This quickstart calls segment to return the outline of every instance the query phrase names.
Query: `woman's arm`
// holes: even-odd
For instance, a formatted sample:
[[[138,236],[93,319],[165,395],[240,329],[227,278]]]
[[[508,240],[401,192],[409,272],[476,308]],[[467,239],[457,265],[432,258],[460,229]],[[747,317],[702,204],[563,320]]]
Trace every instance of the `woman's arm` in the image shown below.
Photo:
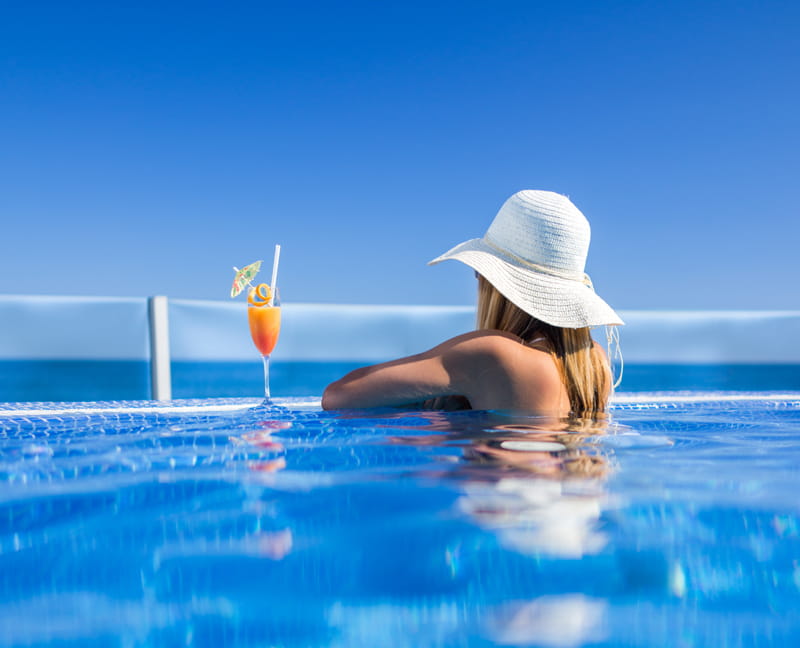
[[[476,409],[508,408],[531,409],[552,408],[553,399],[563,390],[558,372],[549,354],[525,347],[516,336],[505,332],[481,330],[455,337],[424,353],[355,370],[327,387],[322,398],[323,409],[358,408],[405,405],[438,397],[463,396]]]
[[[356,369],[328,386],[323,394],[322,405],[325,410],[334,409],[391,406],[401,405],[424,400],[437,396],[455,393],[451,376],[444,366],[442,356],[433,349],[425,353],[371,366]]]
[[[499,332],[476,331],[453,338],[426,352],[392,361],[354,370],[339,380],[329,385],[324,392],[322,403],[324,409],[354,408],[404,405],[441,396],[461,395],[469,398],[479,380],[496,364],[493,340],[499,337],[505,339],[507,335]]]

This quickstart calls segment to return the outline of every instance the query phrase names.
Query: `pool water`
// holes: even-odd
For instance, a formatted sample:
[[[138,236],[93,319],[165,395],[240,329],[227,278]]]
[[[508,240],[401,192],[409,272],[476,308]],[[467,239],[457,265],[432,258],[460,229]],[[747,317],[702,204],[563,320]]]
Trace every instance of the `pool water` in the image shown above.
[[[166,406],[151,402],[33,403],[0,406],[0,646],[737,646],[800,646],[800,392],[774,393],[621,393],[607,422],[570,424],[492,412],[320,411],[318,398],[285,398],[266,406],[253,399],[176,401]]]

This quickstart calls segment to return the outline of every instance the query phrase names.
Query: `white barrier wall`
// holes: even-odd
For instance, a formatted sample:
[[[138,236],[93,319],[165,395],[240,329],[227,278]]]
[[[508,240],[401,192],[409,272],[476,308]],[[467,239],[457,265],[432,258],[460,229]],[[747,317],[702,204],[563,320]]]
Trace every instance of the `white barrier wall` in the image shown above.
[[[282,334],[273,356],[275,360],[374,361],[420,352],[449,337],[474,328],[474,309],[470,307],[323,305],[318,304],[284,304]],[[147,298],[111,298],[0,296],[0,360],[69,359],[119,359],[146,360],[150,358]],[[800,363],[800,311],[755,312],[741,311],[691,312],[622,311],[626,324],[621,330],[622,347],[626,363],[693,364],[724,363]],[[170,357],[175,360],[252,360],[256,353],[249,336],[245,303],[170,299],[168,303]],[[604,343],[604,330],[597,330],[595,338]]]
[[[626,324],[619,332],[625,362],[663,364],[800,364],[800,311],[623,311],[621,315]]]
[[[147,298],[36,296],[0,296],[0,360],[34,360],[39,359],[60,360],[150,360]]]

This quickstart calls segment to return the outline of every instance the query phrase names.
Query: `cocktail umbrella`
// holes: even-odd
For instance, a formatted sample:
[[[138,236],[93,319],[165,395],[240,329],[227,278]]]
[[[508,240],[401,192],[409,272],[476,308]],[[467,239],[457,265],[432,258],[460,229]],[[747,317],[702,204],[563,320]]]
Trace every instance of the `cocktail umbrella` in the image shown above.
[[[250,284],[259,271],[262,263],[261,259],[244,267],[241,270],[235,267],[233,268],[236,272],[231,289],[231,298],[238,296],[243,290],[246,285]]]

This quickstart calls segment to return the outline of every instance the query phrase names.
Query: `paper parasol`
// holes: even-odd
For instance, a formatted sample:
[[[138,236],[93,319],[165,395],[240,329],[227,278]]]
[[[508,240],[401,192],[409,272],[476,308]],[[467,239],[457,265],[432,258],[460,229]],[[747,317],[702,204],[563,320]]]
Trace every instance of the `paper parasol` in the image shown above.
[[[231,298],[235,297],[241,293],[246,285],[248,285],[255,277],[259,271],[263,261],[259,260],[246,266],[240,270],[234,267],[236,271],[231,290]]]

